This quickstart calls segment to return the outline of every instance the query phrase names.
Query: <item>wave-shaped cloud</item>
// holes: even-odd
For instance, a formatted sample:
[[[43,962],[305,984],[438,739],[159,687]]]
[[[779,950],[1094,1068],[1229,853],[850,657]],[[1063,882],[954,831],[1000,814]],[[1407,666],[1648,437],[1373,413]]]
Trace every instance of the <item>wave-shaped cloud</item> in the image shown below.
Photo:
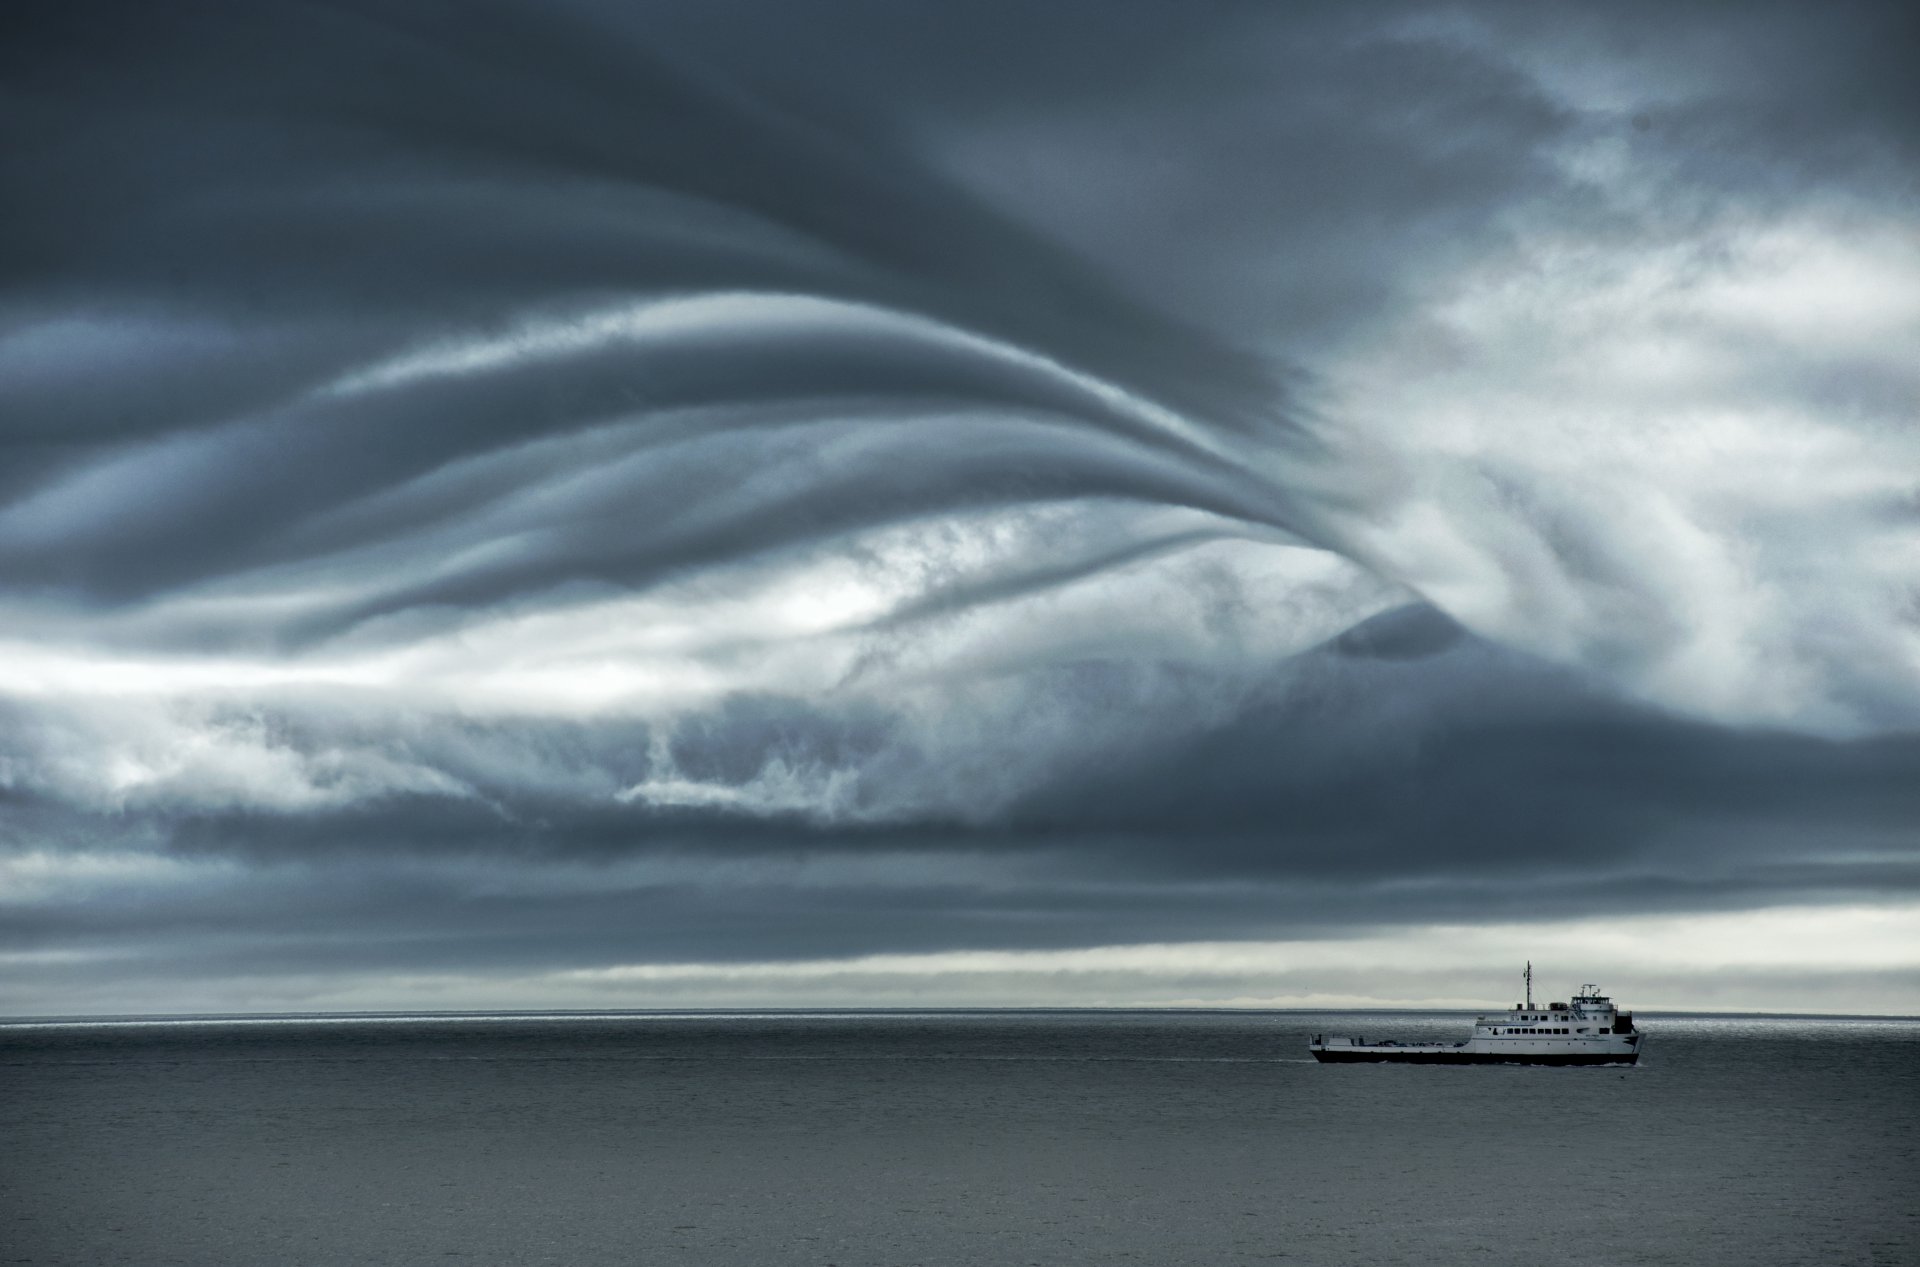
[[[454,18],[374,6],[71,5],[9,15],[0,60],[15,105],[0,122],[10,195],[0,345],[0,804],[15,851],[70,853],[89,893],[107,858],[225,859],[218,885],[277,892],[274,867],[318,868],[327,918],[346,920],[374,871],[414,867],[436,894],[538,889],[569,867],[688,866],[708,915],[772,903],[793,859],[875,870],[771,923],[753,954],[801,954],[835,920],[836,955],[896,945],[1092,944],[1141,919],[1172,937],[1312,915],[1276,892],[1352,885],[1341,920],[1395,919],[1506,901],[1524,881],[1701,905],[1909,885],[1920,686],[1920,570],[1912,94],[1890,14],[1866,7],[1744,21],[1627,10],[1550,24],[1408,9],[1129,6],[1126,22],[1008,4],[929,13],[850,5],[839,23],[754,4],[634,8],[483,3]],[[89,923],[84,901],[50,897],[15,912],[53,941]],[[916,925],[898,912],[937,890],[967,911]],[[680,920],[656,952],[721,953]],[[131,896],[100,924],[146,919]]]

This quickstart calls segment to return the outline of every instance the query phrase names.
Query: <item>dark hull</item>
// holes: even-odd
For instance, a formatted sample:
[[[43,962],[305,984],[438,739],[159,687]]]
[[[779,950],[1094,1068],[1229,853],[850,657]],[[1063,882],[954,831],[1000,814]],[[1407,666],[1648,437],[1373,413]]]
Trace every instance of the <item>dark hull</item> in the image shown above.
[[[1539,1054],[1535,1055],[1453,1052],[1404,1052],[1313,1050],[1315,1059],[1324,1063],[1411,1063],[1437,1065],[1473,1065],[1494,1064],[1550,1066],[1588,1066],[1631,1065],[1637,1063],[1638,1051],[1627,1054]]]

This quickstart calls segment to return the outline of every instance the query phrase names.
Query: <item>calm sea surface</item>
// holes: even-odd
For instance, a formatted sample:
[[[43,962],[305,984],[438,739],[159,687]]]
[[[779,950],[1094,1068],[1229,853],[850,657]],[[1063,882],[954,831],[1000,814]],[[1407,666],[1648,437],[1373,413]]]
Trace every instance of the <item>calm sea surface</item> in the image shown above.
[[[1644,1063],[1633,1069],[1318,1067],[1304,1049],[1317,1030],[1407,1039],[1464,1037],[1461,1016],[1106,1012],[553,1016],[0,1025],[0,1262],[51,1264],[633,1263],[638,1264],[1468,1263],[1481,1264],[1920,1264],[1920,1021],[1647,1016]]]

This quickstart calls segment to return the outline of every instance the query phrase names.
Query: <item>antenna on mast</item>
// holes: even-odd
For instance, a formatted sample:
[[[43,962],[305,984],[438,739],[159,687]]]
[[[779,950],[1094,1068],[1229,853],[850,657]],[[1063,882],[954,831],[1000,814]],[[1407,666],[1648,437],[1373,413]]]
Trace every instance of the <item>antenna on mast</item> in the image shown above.
[[[1526,1007],[1530,1012],[1533,1008],[1533,1003],[1531,993],[1531,984],[1532,976],[1530,959],[1526,965],[1525,975],[1526,991]]]

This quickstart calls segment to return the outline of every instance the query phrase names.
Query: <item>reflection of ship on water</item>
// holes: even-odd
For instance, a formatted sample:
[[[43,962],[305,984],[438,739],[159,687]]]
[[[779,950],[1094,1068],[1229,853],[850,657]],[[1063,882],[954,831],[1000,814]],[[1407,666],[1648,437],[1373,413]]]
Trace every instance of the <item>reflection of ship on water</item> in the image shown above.
[[[1309,1046],[1315,1059],[1327,1063],[1372,1063],[1598,1065],[1636,1064],[1643,1034],[1635,1028],[1631,1013],[1623,1013],[1593,984],[1582,985],[1570,1002],[1553,1002],[1539,1008],[1532,1003],[1530,962],[1525,973],[1526,999],[1502,1015],[1478,1017],[1470,1040],[1449,1044],[1408,1043],[1316,1035]]]

